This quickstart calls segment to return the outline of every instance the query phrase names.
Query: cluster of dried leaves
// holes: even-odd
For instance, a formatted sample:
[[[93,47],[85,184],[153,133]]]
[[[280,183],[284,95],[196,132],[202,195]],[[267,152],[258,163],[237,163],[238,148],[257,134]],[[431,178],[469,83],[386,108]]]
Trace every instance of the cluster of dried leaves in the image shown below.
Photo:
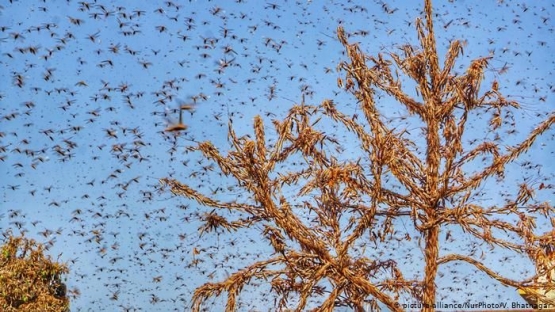
[[[520,143],[503,150],[498,142],[485,140],[472,149],[462,143],[463,134],[473,114],[490,115],[490,131],[495,134],[519,104],[502,97],[496,81],[488,92],[481,93],[481,85],[489,57],[473,60],[464,74],[456,74],[453,70],[457,57],[463,53],[462,42],[451,41],[443,66],[439,64],[433,27],[431,0],[425,0],[425,21],[417,20],[416,25],[420,47],[404,45],[398,54],[367,56],[354,44],[348,43],[344,30],[338,27],[338,37],[346,50],[349,60],[338,67],[346,76],[337,83],[356,97],[364,115],[363,121],[344,115],[330,99],[317,106],[303,104],[294,106],[283,121],[272,120],[278,138],[272,145],[266,140],[263,120],[259,116],[254,119],[254,138],[237,136],[229,123],[229,138],[234,148],[225,157],[211,142],[204,142],[193,148],[218,165],[224,175],[234,178],[242,189],[251,196],[252,202],[223,202],[202,194],[186,184],[170,178],[161,179],[162,185],[168,186],[172,192],[214,209],[203,217],[205,224],[200,231],[258,229],[275,252],[270,258],[254,263],[231,275],[222,282],[205,284],[196,290],[193,297],[193,311],[200,311],[203,301],[227,292],[227,311],[235,311],[238,297],[245,285],[256,279],[270,284],[278,309],[288,308],[292,298],[297,311],[305,310],[310,299],[320,297],[318,311],[332,311],[335,306],[349,306],[357,311],[369,308],[378,310],[378,303],[398,312],[400,295],[409,296],[431,308],[436,301],[436,281],[439,266],[458,261],[467,263],[505,285],[520,289],[528,289],[544,299],[543,292],[555,288],[550,280],[540,285],[542,291],[533,290],[541,273],[524,281],[516,281],[502,276],[471,255],[455,253],[440,256],[440,229],[452,225],[460,226],[468,235],[487,244],[530,256],[546,272],[552,269],[552,254],[546,251],[546,246],[553,246],[553,236],[536,234],[536,218],[552,218],[555,212],[551,204],[534,202],[533,188],[526,185],[503,206],[484,207],[478,202],[479,188],[490,178],[502,178],[506,166],[529,149],[536,139],[555,122],[555,114],[551,114]],[[364,240],[377,245],[394,238],[393,220],[409,217],[423,247],[423,279],[405,279],[396,261],[377,257],[372,259],[355,251],[355,243]],[[407,136],[407,132],[390,126],[375,103],[375,90],[381,90],[398,101],[410,114],[422,122],[425,152],[418,152],[418,144]],[[327,118],[358,137],[362,152],[358,160],[340,161],[329,152],[341,146],[337,139],[316,128],[321,118]],[[303,159],[305,166],[300,171],[275,172],[289,158]],[[300,185],[296,198],[311,198],[296,204],[282,194],[282,187]],[[404,91],[399,72],[415,82],[418,98],[411,97]],[[230,221],[216,211],[237,213],[238,219]],[[474,162],[480,170],[470,173],[464,169]],[[388,180],[394,180],[399,187],[393,188]],[[507,215],[519,216],[515,223]]]
[[[0,251],[0,310],[5,312],[18,311],[65,312],[69,311],[69,300],[66,294],[66,286],[61,280],[62,275],[70,272],[65,265],[53,261],[45,255],[43,245],[24,237],[16,237],[9,235]]]

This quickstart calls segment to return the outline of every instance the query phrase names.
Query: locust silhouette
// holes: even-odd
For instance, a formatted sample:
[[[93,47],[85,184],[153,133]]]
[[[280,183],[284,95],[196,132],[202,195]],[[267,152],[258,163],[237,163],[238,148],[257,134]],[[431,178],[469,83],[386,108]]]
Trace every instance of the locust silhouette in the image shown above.
[[[183,110],[188,111],[192,113],[194,110],[194,105],[186,104],[182,102],[181,101],[179,108],[179,119],[177,123],[173,123],[168,126],[164,131],[169,132],[173,132],[184,131],[188,129],[188,126],[183,123]]]

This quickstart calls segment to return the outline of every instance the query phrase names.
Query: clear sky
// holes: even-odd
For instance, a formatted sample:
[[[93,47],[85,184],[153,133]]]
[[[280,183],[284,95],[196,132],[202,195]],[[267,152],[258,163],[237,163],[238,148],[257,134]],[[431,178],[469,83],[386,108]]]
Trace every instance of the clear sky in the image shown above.
[[[236,236],[207,234],[199,239],[197,213],[207,209],[165,192],[158,192],[158,177],[173,176],[223,200],[248,196],[237,189],[220,191],[228,184],[209,171],[199,155],[183,150],[192,141],[208,140],[227,151],[227,119],[231,118],[238,134],[251,134],[253,116],[263,115],[269,137],[273,136],[270,119],[283,118],[289,108],[305,94],[307,103],[318,104],[325,99],[333,99],[345,114],[357,113],[356,99],[338,89],[336,66],[346,58],[334,32],[340,23],[365,52],[373,55],[395,50],[400,43],[417,44],[414,22],[421,15],[422,1],[239,1],[80,1],[4,1],[0,9],[0,173],[0,230],[26,231],[26,235],[51,244],[50,255],[70,264],[69,289],[79,289],[81,295],[72,301],[72,311],[183,311],[196,287],[207,281],[218,281],[267,250],[252,232]],[[463,72],[472,58],[493,55],[484,85],[498,79],[501,92],[522,103],[523,111],[517,115],[514,130],[525,135],[554,107],[554,4],[550,1],[434,1],[435,27],[441,56],[451,38],[467,41],[457,72]],[[438,283],[443,302],[523,302],[513,290],[492,283],[487,277],[461,265],[445,269]],[[553,177],[553,131],[550,131],[509,173],[507,186],[489,182],[484,190],[484,204],[503,204],[502,193],[514,191],[514,184],[529,178],[539,182]],[[510,277],[519,278],[534,270],[529,263],[510,255],[482,249],[484,261]],[[403,263],[408,275],[422,271],[415,243],[393,246],[389,254],[402,260],[408,253],[416,255]],[[260,294],[267,290],[263,287],[249,289],[240,310],[269,310],[273,302]],[[194,114],[182,114],[188,131],[176,138],[162,131],[179,118],[178,104],[197,102]],[[481,127],[488,121],[478,116],[469,136],[483,137]],[[379,105],[392,116],[400,112],[385,100]],[[526,161],[542,164],[540,169],[524,170],[519,165]],[[553,196],[552,190],[542,190],[537,197],[546,200]],[[344,139],[347,151],[358,143]],[[190,265],[196,256],[206,261],[195,266]],[[194,248],[202,249],[199,255],[193,255]],[[539,232],[550,230],[543,223]],[[221,307],[221,299],[212,303]]]

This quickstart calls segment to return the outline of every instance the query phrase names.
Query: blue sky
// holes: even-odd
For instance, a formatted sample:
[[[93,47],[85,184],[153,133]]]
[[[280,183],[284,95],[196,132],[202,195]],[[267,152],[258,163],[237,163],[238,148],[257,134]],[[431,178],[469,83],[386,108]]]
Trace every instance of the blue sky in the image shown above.
[[[307,103],[316,104],[331,98],[346,115],[359,112],[355,98],[337,89],[337,64],[347,59],[334,33],[340,23],[352,35],[349,42],[359,42],[362,50],[372,55],[394,51],[399,44],[417,44],[414,22],[421,13],[422,1],[253,1],[140,1],[90,1],[8,1],[0,8],[0,96],[0,158],[1,178],[0,229],[51,242],[50,254],[70,264],[69,288],[78,288],[81,295],[72,302],[72,311],[126,310],[157,311],[183,311],[196,287],[207,281],[217,281],[269,250],[254,233],[242,233],[237,236],[208,234],[199,238],[197,212],[207,212],[197,204],[158,190],[158,179],[170,175],[223,200],[247,198],[239,189],[226,190],[230,182],[205,169],[210,165],[196,154],[183,149],[194,141],[210,140],[225,152],[227,148],[227,120],[231,117],[238,134],[252,133],[252,119],[259,114],[264,117],[268,137],[275,135],[270,120],[283,118],[289,108],[305,94]],[[459,39],[467,41],[457,71],[462,73],[473,58],[494,55],[483,85],[489,86],[494,78],[499,81],[501,93],[521,102],[524,109],[515,115],[516,138],[504,141],[507,146],[527,133],[553,108],[554,70],[553,48],[554,6],[550,1],[434,1],[439,55],[444,55],[449,40]],[[462,265],[445,268],[438,283],[444,301],[522,302],[515,291],[493,283],[486,277]],[[522,180],[547,181],[553,177],[553,131],[548,132],[516,165],[509,167],[505,183],[488,182],[484,188],[483,204],[503,204],[503,192],[512,192]],[[534,268],[516,256],[482,248],[483,260],[512,278],[528,275]],[[414,241],[406,244],[391,242],[390,256],[409,259],[403,265],[408,275],[420,273],[418,247]],[[240,310],[270,310],[273,302],[261,294],[267,290],[263,285],[247,290]],[[178,118],[178,104],[196,102],[196,112],[182,115],[189,129],[177,138],[162,131]],[[485,120],[478,116],[468,134],[468,145],[475,138],[482,138]],[[384,95],[379,105],[390,116],[403,115]],[[346,134],[333,133],[345,143],[346,151],[355,151],[359,145]],[[548,200],[554,194],[549,190],[537,191],[539,200]],[[525,160],[542,166],[525,171],[520,166]],[[196,256],[206,261],[195,266],[190,265]],[[550,225],[539,224],[539,232],[550,231]],[[462,239],[453,249],[470,244]],[[200,255],[193,256],[194,248],[203,249]],[[398,229],[404,230],[404,222],[399,220]],[[209,302],[221,307],[223,300]]]

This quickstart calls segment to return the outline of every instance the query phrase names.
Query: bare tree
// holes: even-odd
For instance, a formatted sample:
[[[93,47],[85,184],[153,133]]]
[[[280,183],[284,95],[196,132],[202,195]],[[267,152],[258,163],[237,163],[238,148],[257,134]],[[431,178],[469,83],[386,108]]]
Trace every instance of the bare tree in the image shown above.
[[[15,237],[9,234],[5,243],[1,248],[0,261],[0,307],[2,311],[30,311],[63,312],[69,311],[69,299],[66,294],[66,286],[62,281],[62,275],[68,273],[67,267],[52,260],[44,254],[44,245],[23,237]]]
[[[274,250],[274,254],[263,260],[256,261],[220,282],[204,284],[194,292],[192,308],[197,312],[207,298],[227,293],[227,311],[235,311],[238,297],[244,286],[256,279],[269,283],[279,308],[286,308],[293,297],[296,311],[304,310],[310,298],[320,298],[318,310],[331,311],[335,306],[347,305],[360,312],[369,307],[379,309],[379,303],[394,311],[401,311],[400,298],[408,296],[421,303],[424,311],[432,311],[436,302],[438,268],[453,262],[464,262],[505,285],[529,292],[550,302],[543,292],[555,288],[550,280],[538,283],[538,275],[519,281],[508,278],[488,267],[469,250],[440,255],[440,230],[457,225],[471,238],[491,246],[524,255],[543,266],[542,272],[551,271],[549,246],[553,246],[553,236],[537,234],[536,221],[543,218],[548,224],[555,210],[549,203],[535,202],[533,186],[523,183],[516,195],[501,205],[483,206],[480,202],[480,189],[487,180],[496,179],[502,182],[506,167],[529,149],[537,138],[554,124],[555,116],[553,112],[519,143],[504,149],[498,140],[485,137],[473,147],[462,143],[468,124],[476,115],[489,116],[489,134],[498,138],[508,119],[520,104],[503,97],[496,82],[484,93],[481,85],[490,57],[474,59],[463,74],[454,73],[455,60],[463,53],[463,43],[451,40],[443,65],[439,60],[434,32],[431,0],[425,0],[425,18],[415,23],[420,46],[403,45],[399,53],[371,56],[364,54],[357,44],[350,44],[343,28],[338,28],[337,34],[350,59],[338,66],[346,76],[337,83],[357,99],[364,117],[348,116],[339,111],[333,101],[327,100],[317,106],[302,103],[293,107],[283,121],[272,120],[278,138],[272,143],[266,138],[264,122],[260,116],[254,119],[254,140],[248,136],[238,137],[229,122],[229,133],[232,149],[225,157],[211,142],[202,142],[190,149],[202,152],[203,157],[217,164],[223,175],[235,179],[237,184],[250,198],[244,201],[223,202],[197,191],[188,185],[168,177],[159,181],[174,193],[215,209],[200,216],[205,223],[200,231],[258,229]],[[404,218],[419,238],[418,244],[423,250],[422,279],[406,278],[396,260],[381,253],[360,251],[359,245],[368,243],[377,251],[393,239],[406,244],[411,236],[399,238],[394,223]],[[376,103],[376,91],[391,97],[410,115],[405,118],[422,131],[420,138],[385,116]],[[341,159],[343,144],[335,137],[325,133],[320,125],[325,121],[343,129],[357,137],[361,152],[357,159]],[[287,198],[282,190],[293,185],[300,187],[295,197]],[[403,84],[409,78],[416,87],[415,96],[411,96]],[[223,215],[224,211],[230,211],[235,220]]]

